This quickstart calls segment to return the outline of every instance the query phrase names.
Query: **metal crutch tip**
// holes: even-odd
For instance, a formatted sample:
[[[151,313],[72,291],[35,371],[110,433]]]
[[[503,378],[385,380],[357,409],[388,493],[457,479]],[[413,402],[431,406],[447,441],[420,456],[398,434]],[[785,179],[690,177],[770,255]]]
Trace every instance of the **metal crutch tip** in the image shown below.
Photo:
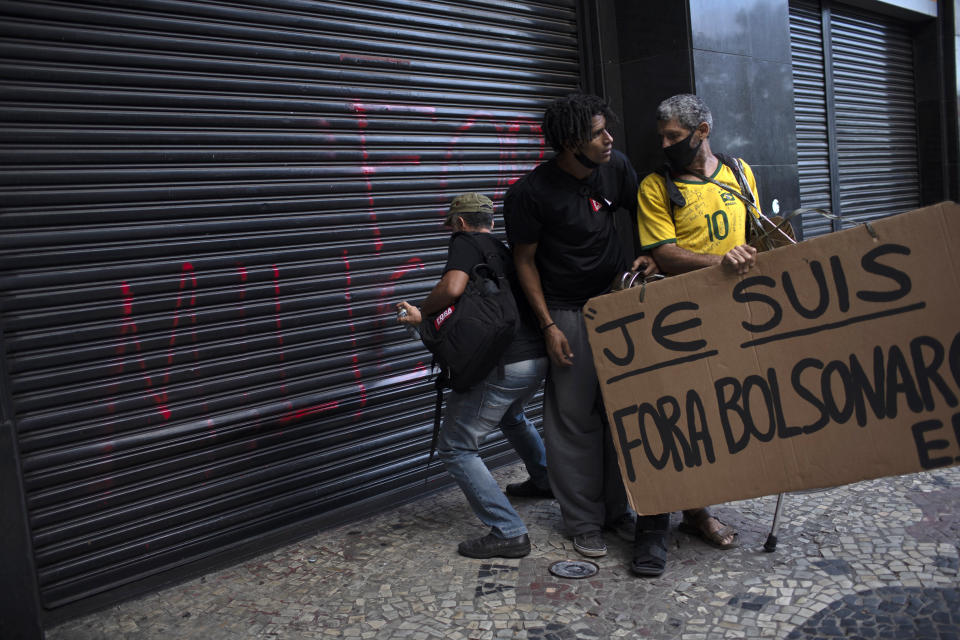
[[[763,546],[764,552],[773,552],[776,550],[777,542],[777,536],[770,534],[767,539]]]

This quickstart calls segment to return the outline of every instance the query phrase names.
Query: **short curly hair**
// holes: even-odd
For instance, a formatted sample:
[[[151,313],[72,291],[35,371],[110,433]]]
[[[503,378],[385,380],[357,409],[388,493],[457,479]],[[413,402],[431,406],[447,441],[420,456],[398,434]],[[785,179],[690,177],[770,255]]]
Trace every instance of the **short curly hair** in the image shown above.
[[[712,113],[704,101],[698,96],[691,94],[679,94],[663,100],[657,108],[657,121],[667,122],[675,118],[681,126],[691,131],[697,128],[701,122],[707,122],[712,132],[713,126]]]
[[[615,115],[603,99],[594,95],[584,94],[569,94],[552,101],[544,113],[542,123],[542,132],[545,140],[557,153],[567,148],[576,148],[591,139],[593,116],[601,115],[609,122],[615,120]]]

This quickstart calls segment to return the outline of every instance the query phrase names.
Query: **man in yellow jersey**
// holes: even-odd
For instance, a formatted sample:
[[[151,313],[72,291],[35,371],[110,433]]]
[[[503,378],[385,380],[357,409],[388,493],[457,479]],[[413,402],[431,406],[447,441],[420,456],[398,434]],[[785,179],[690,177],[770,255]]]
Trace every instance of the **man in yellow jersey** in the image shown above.
[[[750,215],[755,215],[748,202],[756,202],[756,183],[750,167],[740,160],[712,152],[709,139],[712,129],[712,114],[704,101],[695,95],[680,94],[663,101],[657,109],[657,128],[667,163],[663,169],[645,177],[638,190],[638,226],[642,250],[650,251],[663,273],[677,274],[719,264],[742,275],[755,265],[757,250],[746,243]],[[663,573],[666,563],[669,514],[638,517],[634,544],[633,573],[643,576],[657,576]],[[735,546],[738,534],[710,514],[707,508],[685,510],[680,529],[723,549]]]
[[[667,164],[665,170],[648,175],[640,184],[638,217],[640,240],[643,249],[651,252],[663,273],[677,274],[721,263],[743,274],[755,264],[756,249],[746,244],[749,208],[739,196],[756,202],[756,184],[751,168],[744,161],[711,152],[709,137],[712,132],[712,115],[706,104],[696,95],[682,94],[664,100],[657,109],[657,127]]]

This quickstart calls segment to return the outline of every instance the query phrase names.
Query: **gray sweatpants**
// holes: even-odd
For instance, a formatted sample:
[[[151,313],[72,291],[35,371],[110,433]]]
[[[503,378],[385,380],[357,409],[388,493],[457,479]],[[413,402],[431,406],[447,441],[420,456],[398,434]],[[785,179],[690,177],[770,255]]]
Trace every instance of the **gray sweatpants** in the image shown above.
[[[619,518],[627,509],[626,496],[609,431],[604,415],[601,395],[587,336],[587,332],[581,310],[550,309],[551,318],[564,333],[574,355],[572,367],[558,367],[551,363],[546,379],[543,422],[548,471],[553,492],[560,505],[562,518],[568,534],[577,535],[597,530]]]

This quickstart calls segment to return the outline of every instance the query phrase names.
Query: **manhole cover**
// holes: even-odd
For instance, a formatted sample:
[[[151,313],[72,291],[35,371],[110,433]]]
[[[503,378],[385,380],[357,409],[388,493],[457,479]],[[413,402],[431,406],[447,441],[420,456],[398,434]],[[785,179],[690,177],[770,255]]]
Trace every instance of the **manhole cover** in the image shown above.
[[[549,566],[549,572],[557,577],[578,579],[590,577],[598,573],[599,568],[595,563],[584,561],[558,561]]]

